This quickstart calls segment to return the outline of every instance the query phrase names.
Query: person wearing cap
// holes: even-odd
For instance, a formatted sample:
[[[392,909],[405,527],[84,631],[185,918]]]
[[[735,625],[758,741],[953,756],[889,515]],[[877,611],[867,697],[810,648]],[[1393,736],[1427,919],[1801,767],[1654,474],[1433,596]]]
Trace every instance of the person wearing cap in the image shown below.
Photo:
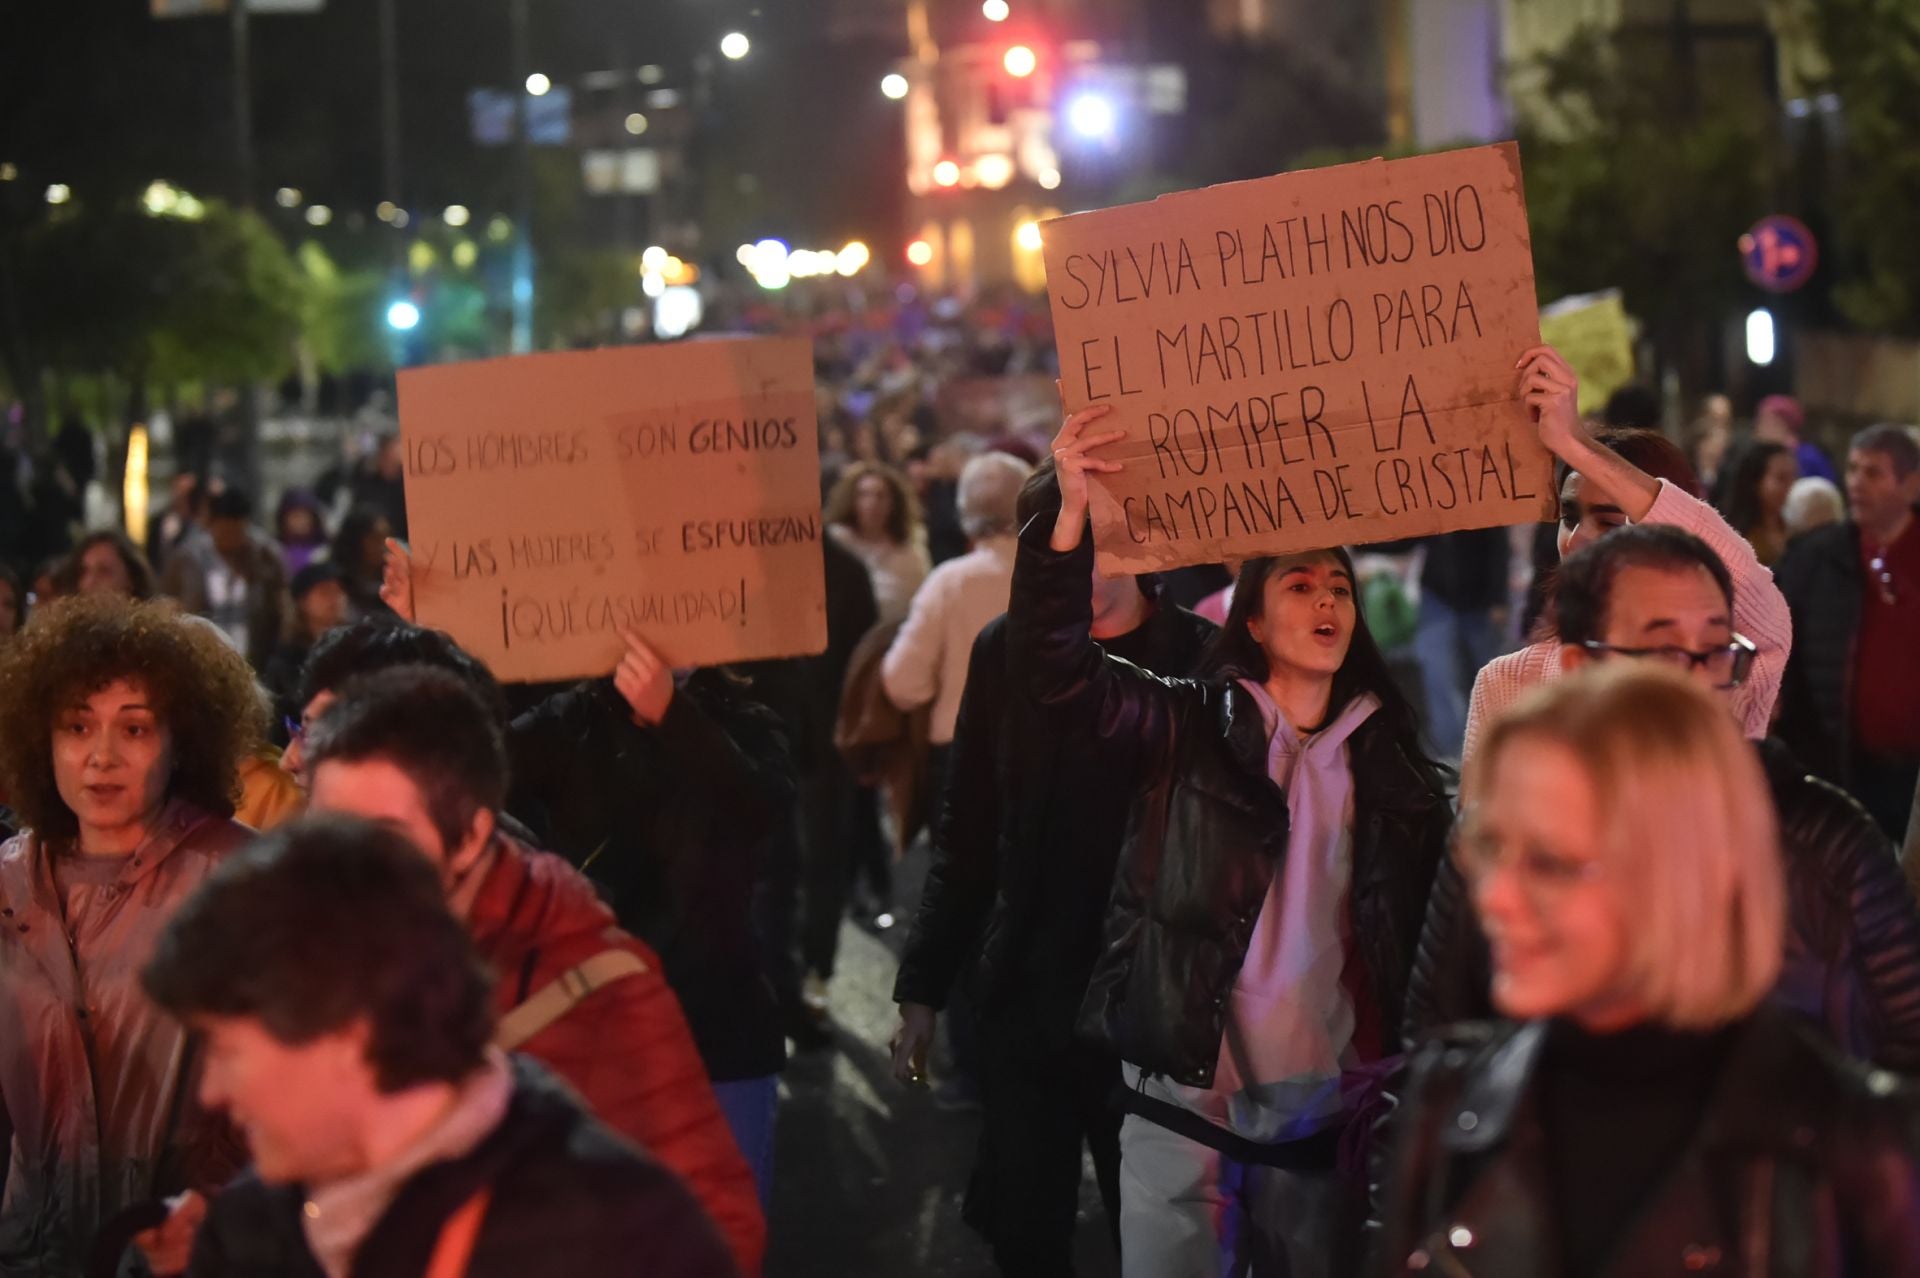
[[[1788,395],[1773,395],[1762,398],[1756,409],[1754,436],[1758,440],[1782,444],[1792,451],[1798,466],[1798,476],[1823,478],[1837,485],[1840,478],[1832,462],[1818,445],[1801,437],[1805,422],[1805,413],[1798,400]]]

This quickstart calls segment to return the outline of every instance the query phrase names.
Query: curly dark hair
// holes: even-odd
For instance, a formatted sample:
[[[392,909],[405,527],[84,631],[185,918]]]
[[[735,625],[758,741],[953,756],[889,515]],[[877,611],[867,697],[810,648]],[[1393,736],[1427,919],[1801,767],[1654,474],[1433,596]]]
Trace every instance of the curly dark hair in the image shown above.
[[[857,529],[855,498],[859,482],[868,477],[877,477],[886,484],[893,498],[887,529],[889,539],[896,545],[906,545],[910,539],[923,532],[924,522],[919,500],[906,476],[896,468],[882,463],[854,462],[844,470],[828,496],[822,516],[828,524]]]
[[[208,623],[182,615],[170,601],[136,602],[110,597],[63,598],[36,609],[28,624],[0,652],[0,788],[26,824],[44,837],[63,838],[77,834],[77,821],[58,793],[52,762],[52,734],[56,714],[74,697],[88,695],[121,678],[141,684],[172,737],[173,773],[167,792],[222,817],[233,813],[239,763],[258,745],[261,724],[254,677],[244,658]]]

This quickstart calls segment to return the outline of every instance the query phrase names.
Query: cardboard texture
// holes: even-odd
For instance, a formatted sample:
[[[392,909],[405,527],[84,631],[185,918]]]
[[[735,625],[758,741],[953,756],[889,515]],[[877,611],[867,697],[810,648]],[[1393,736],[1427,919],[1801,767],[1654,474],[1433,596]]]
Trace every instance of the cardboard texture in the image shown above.
[[[619,631],[629,624],[676,667],[819,653],[826,643],[818,453],[810,345],[802,339],[732,339],[502,359],[408,370],[398,376],[417,615],[422,624],[446,630],[506,681],[599,677],[616,668],[624,646]]]
[[[1625,311],[1622,295],[1617,289],[1565,298],[1540,309],[1540,327],[1543,340],[1555,346],[1579,377],[1578,408],[1584,414],[1598,414],[1613,393],[1632,382],[1636,371],[1633,350],[1634,324]]]
[[[1175,194],[1147,203],[1054,219],[1043,225],[1044,252],[1067,410],[1110,402],[1114,410],[1092,429],[1128,432],[1101,455],[1127,464],[1124,474],[1095,477],[1092,513],[1099,566],[1105,572],[1136,572],[1250,556],[1553,518],[1551,462],[1518,395],[1517,358],[1540,337],[1518,149],[1512,143],[1394,161],[1376,160]]]

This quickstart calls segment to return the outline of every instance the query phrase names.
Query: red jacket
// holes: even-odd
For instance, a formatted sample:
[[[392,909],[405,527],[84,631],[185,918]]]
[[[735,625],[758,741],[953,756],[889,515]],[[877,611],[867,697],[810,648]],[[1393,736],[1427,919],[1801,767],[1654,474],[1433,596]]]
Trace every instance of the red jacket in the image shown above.
[[[614,917],[586,878],[560,858],[498,835],[492,859],[466,916],[470,932],[496,976],[496,1011],[501,1017],[585,961],[612,948],[638,956],[647,969],[597,988],[517,1049],[548,1067],[580,1094],[594,1114],[684,1179],[727,1240],[743,1275],[759,1274],[767,1235],[755,1182],[717,1102],[683,1014],[651,948],[617,928]]]

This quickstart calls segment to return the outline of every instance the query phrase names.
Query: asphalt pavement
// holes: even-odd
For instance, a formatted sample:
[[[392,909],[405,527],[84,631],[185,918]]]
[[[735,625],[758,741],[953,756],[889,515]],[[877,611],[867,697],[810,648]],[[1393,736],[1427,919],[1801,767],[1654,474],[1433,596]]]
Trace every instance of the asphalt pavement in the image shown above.
[[[928,1090],[900,1086],[892,1079],[888,1043],[898,1019],[890,994],[901,945],[925,870],[924,841],[899,868],[895,880],[901,923],[879,935],[848,922],[843,928],[838,968],[830,990],[835,1042],[831,1047],[794,1056],[782,1080],[766,1275],[772,1278],[989,1278],[997,1272],[985,1244],[959,1217],[978,1129],[977,1114],[941,1111]],[[1110,1278],[1118,1272],[1089,1168],[1083,1179],[1076,1250],[1078,1278]]]

